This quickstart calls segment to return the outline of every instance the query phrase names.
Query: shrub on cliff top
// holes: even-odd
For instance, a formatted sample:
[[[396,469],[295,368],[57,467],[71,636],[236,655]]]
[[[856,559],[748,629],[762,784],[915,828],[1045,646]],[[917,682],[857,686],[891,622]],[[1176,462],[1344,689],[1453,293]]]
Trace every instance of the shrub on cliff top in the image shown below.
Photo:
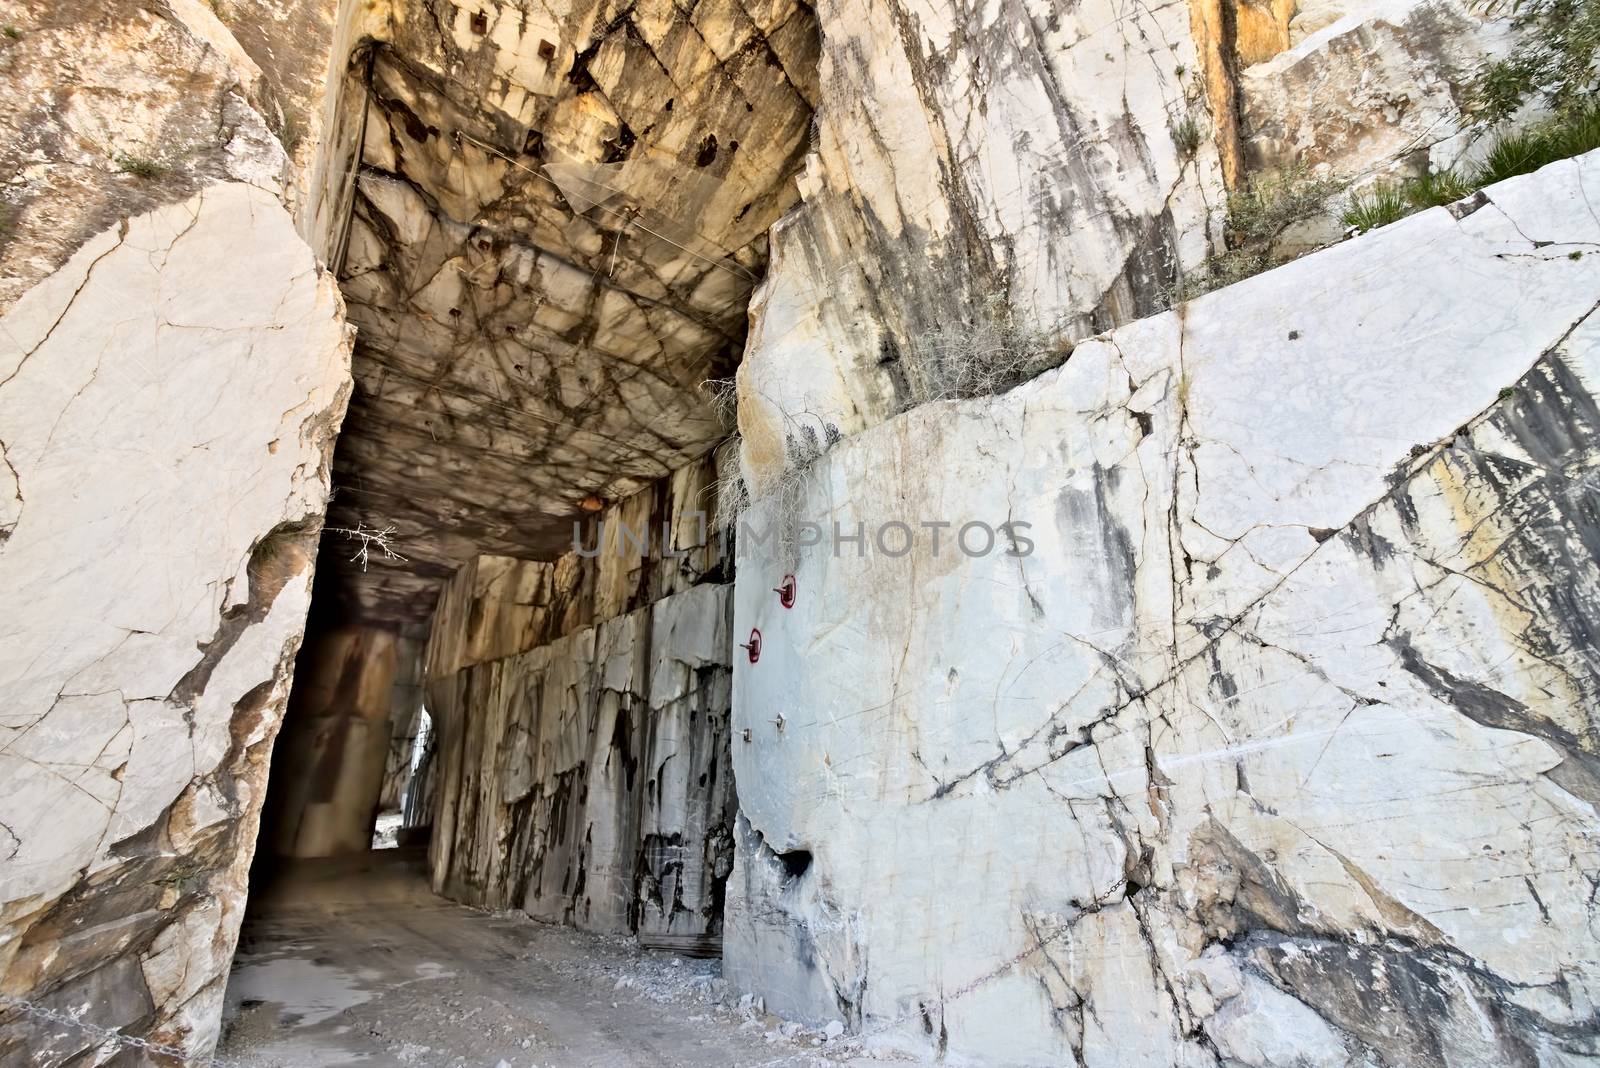
[[[158,161],[144,157],[122,154],[115,156],[115,163],[118,171],[143,179],[152,179],[160,177],[166,173],[167,167]]]
[[[1596,63],[1600,55],[1600,0],[1488,0],[1483,6],[1489,15],[1509,17],[1519,42],[1506,57],[1485,64],[1470,86],[1470,108],[1479,127],[1490,127],[1509,120],[1530,100],[1541,99],[1559,114],[1587,110],[1600,78]]]
[[[1227,250],[1208,259],[1200,269],[1180,280],[1173,293],[1174,300],[1183,301],[1232,284],[1271,268],[1279,261],[1277,244],[1291,227],[1324,214],[1329,201],[1343,186],[1337,179],[1311,176],[1304,168],[1296,168],[1278,175],[1258,179],[1229,196],[1225,233]]]
[[[1252,181],[1244,190],[1229,196],[1227,226],[1229,242],[1240,246],[1263,245],[1268,252],[1291,226],[1316,216],[1324,210],[1329,199],[1342,188],[1336,179],[1313,177],[1302,167],[1281,174]]]
[[[1481,163],[1465,174],[1449,169],[1398,182],[1380,182],[1353,196],[1341,217],[1345,225],[1361,232],[1381,227],[1418,211],[1455,202],[1484,187],[1538,169],[1550,163],[1600,148],[1600,104],[1592,104],[1557,113],[1546,121],[1520,130],[1503,132],[1493,143]]]
[[[1410,214],[1415,210],[1410,204],[1402,183],[1378,182],[1368,189],[1353,194],[1340,219],[1345,226],[1363,232],[1385,226]]]
[[[1546,121],[1522,130],[1507,132],[1498,137],[1471,179],[1477,188],[1536,170],[1550,163],[1600,148],[1600,104],[1591,103],[1561,111]]]
[[[1063,362],[1072,348],[1059,326],[1038,326],[1019,317],[1008,300],[995,293],[969,315],[939,325],[918,340],[918,365],[909,387],[913,404],[997,394],[1008,390]]]

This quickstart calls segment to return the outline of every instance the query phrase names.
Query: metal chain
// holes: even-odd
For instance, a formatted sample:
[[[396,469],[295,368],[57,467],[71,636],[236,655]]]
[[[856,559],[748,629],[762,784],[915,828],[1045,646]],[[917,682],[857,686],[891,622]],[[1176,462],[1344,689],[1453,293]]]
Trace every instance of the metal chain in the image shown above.
[[[0,995],[0,1008],[15,1009],[26,1015],[68,1026],[97,1039],[102,1043],[110,1042],[122,1049],[135,1049],[176,1060],[181,1064],[193,1066],[212,1066],[216,1068],[253,1068],[245,1063],[216,1055],[196,1056],[183,1048],[159,1043],[87,1022],[71,1014],[8,995]]]

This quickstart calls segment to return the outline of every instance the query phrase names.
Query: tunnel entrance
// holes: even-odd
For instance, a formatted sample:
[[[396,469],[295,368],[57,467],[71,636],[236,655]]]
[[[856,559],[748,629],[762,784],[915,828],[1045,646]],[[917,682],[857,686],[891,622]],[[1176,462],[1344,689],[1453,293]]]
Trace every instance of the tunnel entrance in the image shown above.
[[[706,962],[695,981],[715,979],[736,809],[729,752],[732,548],[713,511],[730,413],[720,409],[743,346],[747,305],[766,264],[768,229],[798,198],[794,177],[807,148],[819,40],[812,11],[799,2],[727,15],[733,47],[680,41],[683,15],[670,5],[594,5],[552,25],[512,4],[422,5],[412,18],[344,9],[349,55],[336,78],[337,116],[326,137],[319,219],[355,334],[354,390],[337,448],[309,621],[273,762],[229,1008],[225,1053],[297,1049],[272,1039],[285,997],[309,1030],[288,1040],[317,1044],[376,997],[363,972],[381,973],[389,990],[416,980],[371,956],[374,944],[455,974],[532,936],[462,927],[461,905],[495,910]],[[459,1054],[483,1052],[482,1035],[461,1034]],[[353,923],[357,901],[377,914]],[[478,971],[462,981],[505,984]]]

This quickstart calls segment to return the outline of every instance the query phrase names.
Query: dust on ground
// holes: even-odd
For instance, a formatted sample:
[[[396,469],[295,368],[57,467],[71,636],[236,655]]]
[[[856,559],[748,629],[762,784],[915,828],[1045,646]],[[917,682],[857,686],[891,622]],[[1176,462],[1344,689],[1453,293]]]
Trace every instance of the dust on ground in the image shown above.
[[[834,1024],[826,1030],[811,1029],[767,1014],[758,1000],[733,994],[720,975],[720,962],[640,949],[632,939],[594,935],[533,920],[520,912],[486,912],[451,903],[429,893],[415,850],[391,849],[354,858],[298,863],[253,898],[229,983],[218,1063],[239,1068],[322,1068],[396,1065],[423,1068],[627,1068],[633,1066],[788,1068],[873,1064],[892,1054],[863,1052]]]

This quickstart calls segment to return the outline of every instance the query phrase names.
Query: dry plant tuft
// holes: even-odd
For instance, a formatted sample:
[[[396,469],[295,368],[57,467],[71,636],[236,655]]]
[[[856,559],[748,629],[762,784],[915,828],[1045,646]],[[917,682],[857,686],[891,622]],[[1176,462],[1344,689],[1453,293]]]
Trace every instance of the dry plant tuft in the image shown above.
[[[804,515],[809,483],[817,461],[843,437],[833,424],[821,423],[821,429],[785,417],[793,429],[785,437],[786,457],[781,471],[757,492],[753,492],[740,473],[741,438],[734,434],[718,448],[716,470],[729,472],[717,479],[707,490],[713,501],[717,526],[731,531],[751,509],[760,510],[769,527],[760,534],[764,538],[775,534],[775,546],[785,566],[792,566],[798,559],[798,538]]]
[[[392,539],[396,533],[396,528],[391,525],[380,528],[369,527],[359,520],[356,528],[327,528],[329,532],[341,535],[359,543],[355,552],[349,559],[360,564],[362,571],[366,571],[370,560],[371,551],[375,548],[380,552],[383,558],[404,562],[408,559],[394,551]]]
[[[1060,364],[1070,354],[1071,346],[1058,329],[1037,327],[1020,321],[1010,303],[1000,295],[991,295],[973,321],[938,327],[922,339],[918,347],[921,358],[913,386],[913,403],[919,404],[940,400],[969,398],[1002,393]]]
[[[707,396],[708,402],[717,420],[724,426],[731,428],[737,425],[737,379],[731,376],[726,378],[707,379],[700,384],[700,390]]]
[[[1174,302],[1183,302],[1258,274],[1282,262],[1277,243],[1295,225],[1327,213],[1329,201],[1343,189],[1345,183],[1333,178],[1315,176],[1300,166],[1277,175],[1259,178],[1229,196],[1225,231],[1227,250],[1210,258],[1196,271],[1179,281],[1170,295]]]

